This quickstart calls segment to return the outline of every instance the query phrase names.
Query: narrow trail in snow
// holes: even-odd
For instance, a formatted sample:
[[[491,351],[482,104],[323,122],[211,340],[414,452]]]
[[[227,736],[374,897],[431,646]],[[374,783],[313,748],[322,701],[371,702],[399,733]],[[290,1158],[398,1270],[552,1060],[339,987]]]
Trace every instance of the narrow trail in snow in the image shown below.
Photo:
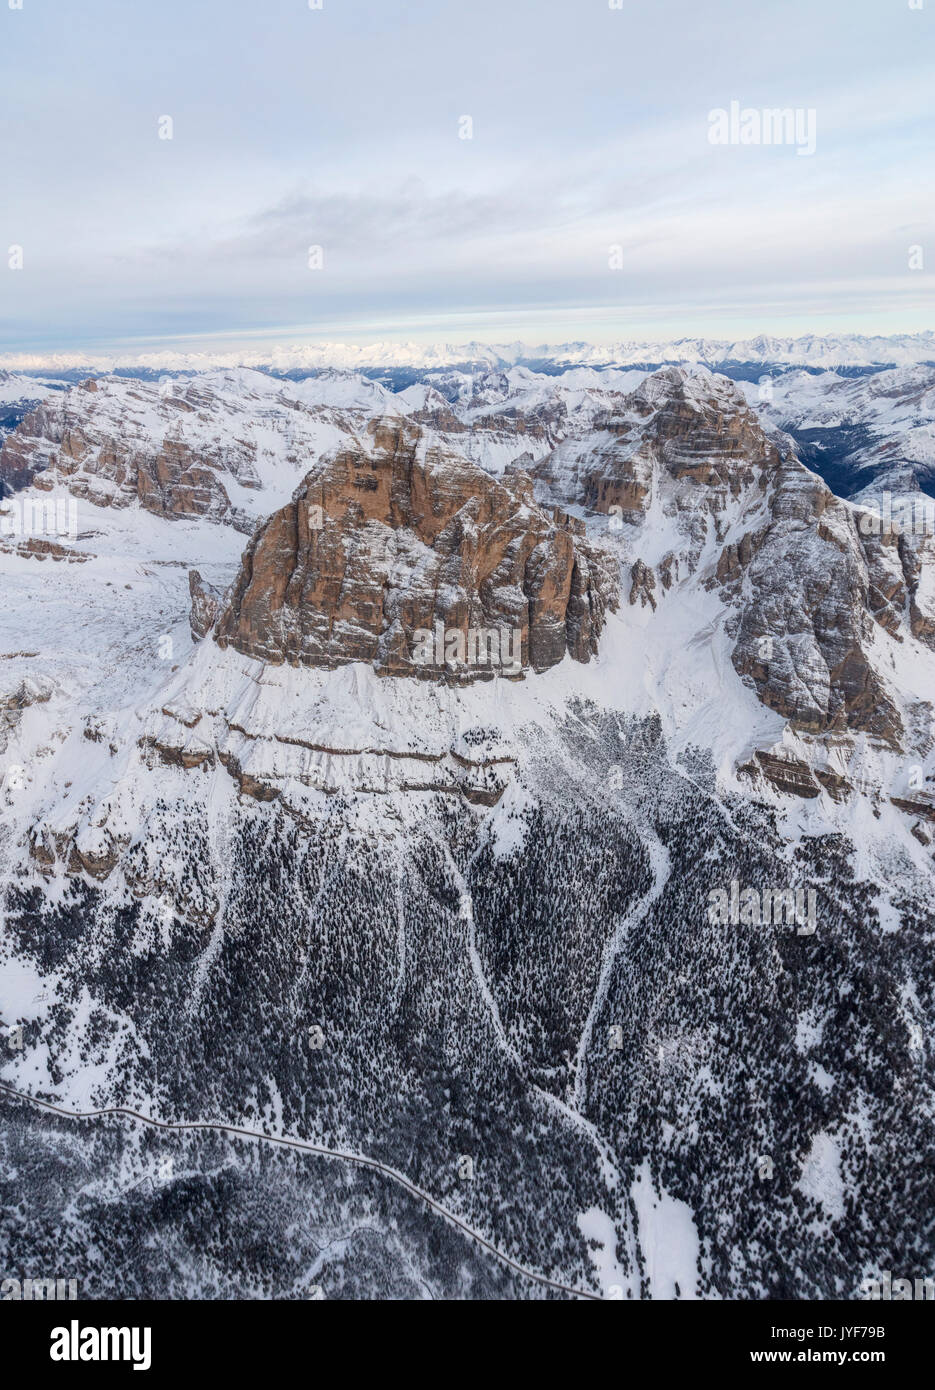
[[[401,862],[397,865],[394,886],[394,895],[397,924],[396,948],[397,952],[397,975],[394,982],[390,1008],[393,1013],[397,1012],[401,1002],[405,984],[407,943],[406,938],[406,909],[403,894],[403,866]]]
[[[223,797],[219,805],[211,797],[207,808],[209,820],[209,844],[218,887],[218,906],[209,941],[195,968],[187,1011],[191,1017],[195,1014],[205,986],[209,969],[221,947],[225,928],[230,877],[231,839],[230,806],[224,804]],[[218,778],[225,775],[215,768],[212,780],[212,793],[218,784]]]
[[[535,1095],[567,1121],[597,1148],[604,1179],[609,1188],[617,1185],[619,1174],[612,1153],[592,1122],[566,1101],[528,1079],[528,1063],[510,1042],[500,1016],[497,1004],[486,978],[476,943],[476,932],[473,911],[473,897],[447,846],[446,851],[451,869],[463,903],[467,904],[466,920],[468,953],[477,985],[488,1011],[499,1045],[530,1089]]]
[[[587,1066],[587,1054],[591,1046],[595,1024],[606,999],[615,963],[631,928],[644,918],[663,891],[671,872],[670,856],[655,831],[647,827],[636,831],[649,857],[654,880],[647,891],[618,922],[614,931],[605,944],[602,956],[601,971],[577,1050],[572,1087],[574,1108],[580,1112],[586,1098]]]
[[[477,949],[472,895],[447,846],[446,852],[462,902],[467,902],[467,945],[473,971],[500,1046],[534,1094],[592,1143],[597,1151],[605,1184],[615,1194],[616,1224],[623,1229],[632,1269],[638,1269],[636,1234],[633,1230],[620,1180],[620,1172],[613,1150],[598,1128],[583,1112],[586,1095],[586,1057],[592,1043],[595,1024],[606,999],[615,964],[628,934],[635,924],[643,920],[663,891],[671,873],[670,855],[656,833],[648,824],[635,831],[647,853],[654,878],[650,887],[619,921],[604,947],[598,981],[577,1049],[570,1100],[565,1100],[529,1080],[527,1063],[509,1041]]]

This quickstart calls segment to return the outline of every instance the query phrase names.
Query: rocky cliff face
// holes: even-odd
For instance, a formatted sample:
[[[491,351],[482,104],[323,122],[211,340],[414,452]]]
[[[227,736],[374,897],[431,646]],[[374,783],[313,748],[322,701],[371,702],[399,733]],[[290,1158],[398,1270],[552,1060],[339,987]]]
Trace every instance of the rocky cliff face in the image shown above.
[[[246,441],[187,438],[181,421],[209,408],[210,394],[178,382],[162,395],[157,386],[110,378],[100,383],[90,379],[73,391],[40,404],[4,442],[0,454],[0,477],[13,489],[33,485],[45,491],[59,487],[98,506],[128,507],[136,502],[147,511],[170,518],[204,518],[252,529],[249,519],[233,505],[224,478],[242,488],[255,489],[260,486],[255,467],[255,450]]]
[[[189,572],[189,589],[191,601],[190,616],[190,630],[194,640],[201,640],[216,622],[223,596],[216,587],[205,581],[196,568]]]
[[[878,627],[902,641],[932,642],[935,612],[923,562],[931,542],[916,536],[877,535],[861,527],[860,512],[834,495],[822,480],[800,463],[790,438],[763,426],[738,387],[726,379],[668,367],[651,375],[602,422],[603,433],[561,445],[534,470],[545,492],[608,513],[630,557],[630,602],[656,607],[679,580],[721,591],[732,610],[733,666],[766,706],[786,718],[794,730],[811,735],[866,734],[884,743],[899,745],[903,723],[873,648]]]
[[[897,745],[903,732],[897,709],[871,656],[874,630],[871,574],[853,510],[833,496],[820,479],[789,458],[773,474],[765,524],[722,552],[718,564],[718,581],[738,602],[740,617],[732,660],[737,671],[754,685],[762,702],[789,720],[794,728],[811,734],[864,733]]]
[[[555,379],[517,367],[505,371],[441,373],[396,395],[372,381],[339,372],[290,383],[253,371],[214,372],[162,384],[110,378],[51,394],[3,441],[0,476],[9,486],[68,491],[92,505],[141,509],[164,518],[220,523],[254,535],[239,576],[226,570],[221,588],[235,580],[229,601],[197,579],[192,590],[192,632],[199,639],[216,626],[219,643],[268,661],[325,667],[366,660],[381,672],[458,680],[553,666],[567,652],[582,661],[595,651],[607,607],[616,603],[616,568],[631,605],[654,614],[703,590],[723,598],[732,666],[765,706],[808,737],[865,736],[898,747],[906,718],[876,646],[882,633],[909,652],[935,645],[934,537],[864,531],[857,511],[800,463],[800,445],[776,427],[790,410],[783,377],[771,402],[757,402],[755,388],[706,371],[669,367],[647,374],[576,371]],[[929,436],[930,369],[912,368],[856,383],[792,375],[789,380],[826,424],[845,405],[857,427],[871,417],[878,435],[892,418],[902,433],[915,420],[918,456]],[[17,555],[88,559],[32,536],[12,543]],[[611,552],[594,546],[606,514]],[[879,446],[895,459],[904,446],[888,436]],[[808,428],[803,406],[793,422],[799,441]]]
[[[328,668],[363,660],[383,674],[466,680],[549,668],[568,654],[585,662],[596,650],[606,608],[617,603],[612,562],[584,539],[584,525],[557,509],[548,511],[533,503],[531,479],[517,471],[498,482],[466,460],[434,444],[417,426],[396,420],[374,420],[363,448],[342,450],[308,476],[292,501],[272,516],[252,539],[229,603],[218,621],[217,641],[262,660]]]
[[[537,465],[535,476],[588,508],[620,517],[624,523],[638,523],[657,497],[668,510],[690,514],[723,512],[729,498],[738,498],[756,484],[763,471],[774,468],[780,459],[776,444],[768,438],[738,389],[727,378],[694,374],[672,366],[651,374],[629,396],[619,397],[610,410],[593,420],[593,430],[582,438],[570,439]]]
[[[0,447],[0,480],[11,489],[63,490],[98,507],[126,508],[134,506],[170,520],[205,520],[251,533],[256,523],[289,497],[318,455],[354,438],[371,417],[392,406],[392,396],[372,383],[341,379],[287,384],[256,372],[230,371],[157,383],[111,377],[87,381],[65,393],[50,396],[21,421]]]

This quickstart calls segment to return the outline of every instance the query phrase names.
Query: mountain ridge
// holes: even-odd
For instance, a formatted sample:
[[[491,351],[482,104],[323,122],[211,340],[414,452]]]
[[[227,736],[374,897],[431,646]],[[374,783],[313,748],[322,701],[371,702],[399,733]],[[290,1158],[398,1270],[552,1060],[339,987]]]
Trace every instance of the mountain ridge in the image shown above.
[[[697,362],[711,367],[726,363],[757,363],[780,366],[888,366],[935,361],[935,332],[928,330],[919,333],[869,336],[860,334],[804,335],[798,338],[784,338],[761,334],[745,340],[694,338],[624,341],[596,345],[583,341],[560,344],[490,344],[473,341],[458,345],[378,342],[363,346],[337,342],[221,352],[183,352],[168,349],[118,354],[67,353],[0,355],[0,370],[79,370],[84,367],[105,371],[134,366],[156,370],[201,370],[216,366],[265,366],[281,370],[304,367],[329,368],[409,366],[438,367],[485,363],[492,368],[532,362],[563,364],[656,366],[671,363]]]

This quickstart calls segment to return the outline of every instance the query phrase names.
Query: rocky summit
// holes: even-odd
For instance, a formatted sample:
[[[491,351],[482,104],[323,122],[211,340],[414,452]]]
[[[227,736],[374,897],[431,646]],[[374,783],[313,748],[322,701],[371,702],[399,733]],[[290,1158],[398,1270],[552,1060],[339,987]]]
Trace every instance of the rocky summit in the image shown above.
[[[559,509],[536,506],[530,477],[517,469],[497,480],[406,422],[376,420],[367,431],[365,448],[345,449],[307,476],[292,500],[259,528],[246,552],[228,604],[219,617],[216,640],[260,660],[329,668],[363,660],[381,674],[466,679],[494,674],[495,666],[469,658],[472,632],[517,632],[519,668],[542,672],[566,656],[585,663],[596,651],[607,608],[617,607],[616,568],[610,556],[586,540],[584,524]],[[463,653],[446,661],[433,640],[440,624],[446,648]],[[432,633],[431,651],[420,657],[419,645]]]

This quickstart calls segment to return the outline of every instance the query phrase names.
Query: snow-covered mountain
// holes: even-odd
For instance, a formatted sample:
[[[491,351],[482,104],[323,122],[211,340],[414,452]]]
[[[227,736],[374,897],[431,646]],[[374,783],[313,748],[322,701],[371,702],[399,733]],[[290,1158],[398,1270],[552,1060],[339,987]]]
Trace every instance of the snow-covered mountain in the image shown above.
[[[767,418],[793,434],[800,456],[844,496],[875,499],[883,490],[898,494],[916,489],[935,496],[935,365],[916,364],[853,379],[832,371],[811,375],[802,371],[766,376],[756,385],[746,385],[747,394]]]
[[[516,364],[565,368],[572,365],[636,367],[697,363],[711,367],[730,365],[803,366],[819,369],[881,367],[935,362],[935,333],[929,332],[883,336],[849,334],[785,338],[763,335],[743,340],[695,338],[652,341],[622,341],[601,345],[585,342],[531,345],[518,341],[508,344],[468,343],[424,345],[417,343],[379,342],[360,345],[332,342],[210,353],[185,353],[173,350],[108,355],[83,353],[9,354],[0,358],[0,367],[15,371],[47,371],[57,373],[143,369],[154,372],[200,371],[219,366],[247,366],[268,368],[279,372],[340,369],[362,371],[379,368],[406,368],[428,370],[461,365],[499,370]]]
[[[161,1296],[492,1297],[859,1297],[861,1281],[881,1269],[929,1269],[934,1246],[926,1184],[933,1169],[935,535],[874,524],[863,480],[868,467],[903,497],[925,498],[932,335],[916,339],[678,346],[686,362],[768,362],[770,386],[622,354],[538,372],[525,351],[434,359],[398,392],[357,372],[330,370],[296,381],[238,365],[162,381],[108,375],[45,396],[2,442],[0,673],[0,1019],[10,1036],[0,1095],[4,1243],[80,1271],[85,1297],[121,1290]],[[909,364],[853,378],[834,371],[775,371],[817,352],[809,367]],[[37,1110],[24,1095],[70,1111],[134,1111],[89,1123]]]
[[[62,383],[47,382],[38,377],[0,370],[0,441],[15,428],[28,412],[49,396],[56,389],[62,389]]]

